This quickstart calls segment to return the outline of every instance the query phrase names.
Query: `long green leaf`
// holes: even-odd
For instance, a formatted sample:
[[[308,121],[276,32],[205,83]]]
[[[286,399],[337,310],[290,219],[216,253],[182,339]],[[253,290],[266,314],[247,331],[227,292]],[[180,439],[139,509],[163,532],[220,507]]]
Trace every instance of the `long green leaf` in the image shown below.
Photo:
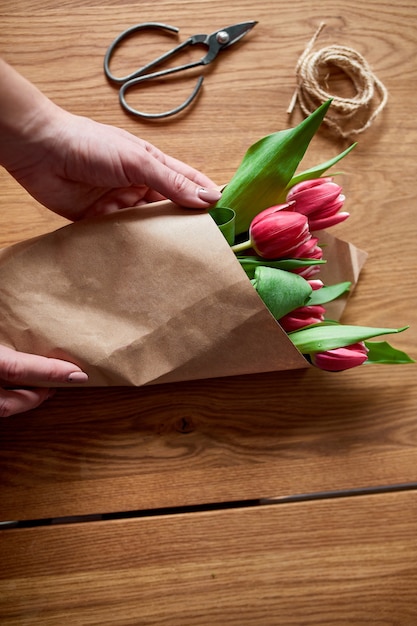
[[[321,164],[309,169],[302,172],[292,177],[286,188],[285,192],[286,192],[297,183],[307,180],[311,180],[319,177],[327,170],[332,167],[338,162],[346,156],[358,143],[354,143],[344,151],[335,157]]]
[[[336,284],[322,287],[319,289],[313,291],[308,301],[308,305],[319,305],[327,303],[332,301],[339,297],[345,293],[349,290],[351,286],[351,282],[346,281]]]
[[[324,103],[309,116],[294,128],[280,131],[262,138],[248,149],[237,171],[224,190],[218,205],[230,207],[236,212],[236,236],[247,231],[252,220],[260,211],[277,203],[283,191],[287,186],[305,153],[310,142],[320,125],[331,103],[331,99]]]
[[[369,351],[366,363],[393,364],[401,364],[414,363],[415,361],[404,352],[393,347],[387,342],[364,342]]]
[[[249,278],[253,278],[256,268],[260,266],[265,266],[292,272],[297,269],[314,265],[324,264],[327,262],[321,258],[320,260],[314,259],[291,259],[269,260],[254,256],[238,256],[237,259],[247,274]]]
[[[337,324],[318,324],[301,330],[290,333],[289,337],[295,346],[304,354],[310,354],[329,350],[346,346],[378,336],[401,332],[407,329],[407,326],[399,329],[387,328],[379,328],[356,326]]]

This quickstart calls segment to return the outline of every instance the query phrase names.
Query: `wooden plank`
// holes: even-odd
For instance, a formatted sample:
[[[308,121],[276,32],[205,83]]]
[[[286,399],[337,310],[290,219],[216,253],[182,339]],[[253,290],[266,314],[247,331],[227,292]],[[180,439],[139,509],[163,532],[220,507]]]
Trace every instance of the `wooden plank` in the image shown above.
[[[265,497],[416,481],[416,452],[411,443],[415,434],[414,421],[397,414],[396,390],[389,386],[390,371],[388,367],[370,397],[366,398],[366,384],[353,395],[347,381],[355,382],[355,374],[350,374],[343,379],[301,374],[232,378],[222,381],[197,382],[156,389],[63,392],[38,411],[0,422],[2,482],[0,509],[2,519],[25,519],[174,506]],[[301,395],[295,395],[290,386],[295,383]],[[308,412],[305,406],[305,397],[310,397]]]
[[[391,494],[180,515],[5,531],[0,533],[2,564],[0,575],[0,616],[2,625],[56,626],[66,623],[83,626],[168,624],[174,626],[239,625],[260,624],[264,626],[309,624],[334,625],[367,623],[414,626],[417,618],[417,544],[416,525],[417,503],[414,492]]]
[[[416,182],[415,174],[416,136],[413,83],[416,68],[415,41],[416,13],[412,0],[395,7],[387,1],[322,1],[320,16],[309,1],[281,4],[265,0],[256,3],[229,1],[159,2],[157,17],[154,2],[141,2],[139,16],[136,5],[94,0],[69,2],[59,6],[51,0],[2,0],[0,44],[1,54],[60,104],[79,114],[121,126],[201,169],[220,183],[229,180],[247,147],[259,137],[302,119],[298,109],[290,121],[285,112],[293,91],[295,62],[322,18],[328,23],[317,46],[343,43],[363,53],[390,92],[388,107],[344,163],[343,183],[351,218],[333,232],[369,252],[369,260],[343,321],[376,326],[412,326],[406,333],[396,336],[393,343],[417,358],[417,293],[415,287],[417,255],[414,237]],[[415,365],[400,367],[368,367],[334,376],[314,370],[168,385],[143,389],[62,390],[41,409],[0,422],[1,519],[23,519],[202,503],[411,482],[416,481],[417,451]],[[247,19],[260,21],[248,38],[209,69],[202,96],[191,112],[161,123],[140,122],[121,112],[114,89],[103,79],[102,62],[106,47],[120,30],[138,21],[153,20],[163,14],[165,21],[181,27],[181,37]],[[46,232],[66,223],[29,198],[7,173],[0,170],[0,246]],[[347,146],[321,133],[315,139],[304,165],[320,163]],[[142,42],[149,55],[158,52],[160,41]],[[128,49],[123,63],[137,62],[134,50]],[[156,100],[143,91],[143,106],[153,106]],[[181,86],[172,94],[179,99]]]

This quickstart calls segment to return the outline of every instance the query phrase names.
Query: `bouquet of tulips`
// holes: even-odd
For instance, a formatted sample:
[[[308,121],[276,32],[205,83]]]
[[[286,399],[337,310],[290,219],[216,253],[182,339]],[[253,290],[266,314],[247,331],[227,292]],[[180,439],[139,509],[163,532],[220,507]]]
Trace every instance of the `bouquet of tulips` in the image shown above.
[[[320,232],[349,218],[349,213],[342,211],[345,199],[341,188],[332,178],[321,175],[348,154],[355,144],[331,160],[307,171],[297,174],[296,169],[330,104],[331,99],[320,107],[296,128],[269,135],[250,147],[233,179],[225,188],[219,205],[212,213],[260,297],[294,344],[312,364],[324,370],[339,371],[367,363],[410,363],[412,359],[386,342],[368,341],[378,336],[401,332],[407,328],[377,328],[345,325],[326,318],[326,304],[347,292],[352,284],[348,281],[326,286],[319,277],[324,252],[320,244]]]
[[[249,149],[234,177],[223,190],[221,201],[210,213],[186,210],[168,201],[124,209],[112,214],[83,220],[0,251],[0,343],[25,352],[66,359],[79,365],[89,376],[89,385],[143,385],[317,366],[327,370],[340,370],[367,362],[408,363],[411,359],[385,342],[369,341],[375,337],[405,330],[342,325],[337,321],[351,284],[355,286],[365,253],[329,234],[325,229],[347,218],[340,186],[324,173],[352,149],[321,165],[299,174],[295,172],[330,103],[327,102],[297,127],[266,136]]]

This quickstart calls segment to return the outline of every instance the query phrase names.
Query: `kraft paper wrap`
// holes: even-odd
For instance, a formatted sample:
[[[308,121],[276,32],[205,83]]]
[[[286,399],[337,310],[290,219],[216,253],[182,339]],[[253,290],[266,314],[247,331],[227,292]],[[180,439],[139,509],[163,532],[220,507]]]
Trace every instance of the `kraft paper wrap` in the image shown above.
[[[65,359],[77,364],[89,375],[89,386],[141,385],[309,367],[307,363],[263,304],[212,218],[207,214],[179,208],[168,200],[70,224],[56,231],[15,245],[0,251],[0,343],[24,352]],[[366,255],[352,246],[323,232],[328,260],[327,279],[329,283],[344,280],[356,282]],[[346,301],[340,300],[332,318],[340,315]]]

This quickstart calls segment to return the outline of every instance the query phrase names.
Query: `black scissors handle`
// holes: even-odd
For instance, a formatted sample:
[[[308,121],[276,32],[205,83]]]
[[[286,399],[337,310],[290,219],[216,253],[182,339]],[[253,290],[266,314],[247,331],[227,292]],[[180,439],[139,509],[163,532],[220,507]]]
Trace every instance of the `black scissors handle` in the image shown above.
[[[118,77],[113,74],[110,69],[110,61],[117,47],[126,39],[139,31],[147,29],[154,29],[167,31],[176,34],[180,31],[178,28],[173,26],[157,22],[146,22],[148,23],[137,24],[125,30],[118,35],[110,45],[107,50],[104,59],[104,70],[105,74],[109,80],[117,84],[123,84],[141,74],[157,64],[157,62],[161,62],[169,55],[171,51],[160,57],[154,61],[123,77]]]
[[[122,32],[112,43],[107,50],[104,60],[104,70],[107,77],[111,81],[121,85],[119,93],[119,99],[123,108],[134,115],[146,118],[161,118],[170,116],[178,113],[191,104],[200,91],[204,78],[200,76],[190,96],[180,105],[168,111],[161,113],[145,113],[133,108],[127,103],[125,95],[130,88],[143,82],[211,63],[222,49],[231,45],[243,37],[257,22],[245,22],[216,31],[210,35],[200,34],[194,35],[159,57],[128,75],[123,77],[117,77],[112,74],[109,67],[111,58],[116,48],[125,38],[138,31],[150,28],[162,29],[169,32],[178,33],[179,29],[173,26],[156,22],[150,22],[136,25]],[[190,63],[153,72],[152,70],[187,47],[200,44],[207,46],[207,53],[200,59]]]

